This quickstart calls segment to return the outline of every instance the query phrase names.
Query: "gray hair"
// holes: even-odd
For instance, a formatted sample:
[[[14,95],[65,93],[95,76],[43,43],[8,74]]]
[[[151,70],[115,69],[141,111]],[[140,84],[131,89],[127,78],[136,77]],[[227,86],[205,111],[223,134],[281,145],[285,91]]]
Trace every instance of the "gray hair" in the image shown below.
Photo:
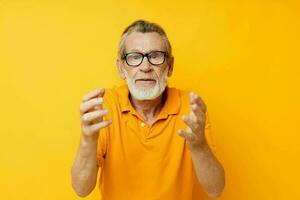
[[[171,45],[169,41],[165,32],[161,26],[155,23],[150,22],[145,20],[139,20],[135,21],[126,28],[123,32],[119,43],[119,46],[118,55],[121,59],[125,52],[125,43],[126,39],[131,33],[136,32],[146,33],[155,32],[159,34],[162,38],[165,44],[165,49],[168,53],[168,58],[172,57],[172,50]]]

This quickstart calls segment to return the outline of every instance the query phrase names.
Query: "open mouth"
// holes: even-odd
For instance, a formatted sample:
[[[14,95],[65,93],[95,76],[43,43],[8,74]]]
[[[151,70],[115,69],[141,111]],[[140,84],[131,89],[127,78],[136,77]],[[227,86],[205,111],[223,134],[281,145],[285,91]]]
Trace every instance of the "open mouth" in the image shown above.
[[[156,80],[154,79],[136,79],[135,82],[137,84],[145,85],[154,84],[156,83]]]

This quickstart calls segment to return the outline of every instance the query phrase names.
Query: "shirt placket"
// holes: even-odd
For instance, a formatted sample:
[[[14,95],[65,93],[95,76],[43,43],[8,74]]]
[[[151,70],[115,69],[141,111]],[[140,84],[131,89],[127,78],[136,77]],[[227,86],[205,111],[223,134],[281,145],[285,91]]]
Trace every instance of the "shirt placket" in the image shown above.
[[[148,140],[147,139],[147,137],[150,133],[151,127],[148,127],[150,126],[145,123],[146,122],[140,121],[139,125],[140,123],[140,129],[143,136],[144,141]]]

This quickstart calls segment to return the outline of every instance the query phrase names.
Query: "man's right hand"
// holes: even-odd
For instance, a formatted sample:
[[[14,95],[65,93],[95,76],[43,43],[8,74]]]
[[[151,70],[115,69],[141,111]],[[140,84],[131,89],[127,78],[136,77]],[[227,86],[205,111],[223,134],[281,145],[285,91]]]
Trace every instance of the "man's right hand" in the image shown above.
[[[112,123],[112,120],[103,120],[103,116],[107,114],[108,110],[102,108],[103,101],[103,97],[105,92],[105,88],[100,88],[95,90],[94,90],[83,96],[83,98],[82,102],[80,106],[80,113],[81,125],[82,133],[84,137],[98,138],[98,136],[99,130],[108,126]]]
[[[80,106],[80,116],[82,133],[80,143],[76,157],[71,169],[72,181],[72,186],[74,190],[79,196],[83,197],[88,195],[94,189],[97,182],[97,175],[98,171],[97,160],[97,152],[98,142],[99,130],[108,126],[113,122],[110,120],[103,120],[103,116],[107,114],[108,110],[102,108],[104,92],[105,92],[104,88],[99,88],[85,95]]]

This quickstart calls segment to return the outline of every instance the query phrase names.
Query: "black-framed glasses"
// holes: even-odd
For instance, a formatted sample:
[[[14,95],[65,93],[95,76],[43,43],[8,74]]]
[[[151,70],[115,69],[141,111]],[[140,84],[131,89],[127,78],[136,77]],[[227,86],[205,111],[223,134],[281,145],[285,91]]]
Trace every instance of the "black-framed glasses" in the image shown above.
[[[163,64],[165,61],[167,56],[168,56],[167,52],[163,51],[151,51],[151,52],[144,54],[140,52],[133,52],[125,53],[122,58],[125,59],[126,63],[130,66],[135,67],[139,66],[143,61],[144,57],[148,57],[147,58],[150,64],[155,65],[155,66]]]

